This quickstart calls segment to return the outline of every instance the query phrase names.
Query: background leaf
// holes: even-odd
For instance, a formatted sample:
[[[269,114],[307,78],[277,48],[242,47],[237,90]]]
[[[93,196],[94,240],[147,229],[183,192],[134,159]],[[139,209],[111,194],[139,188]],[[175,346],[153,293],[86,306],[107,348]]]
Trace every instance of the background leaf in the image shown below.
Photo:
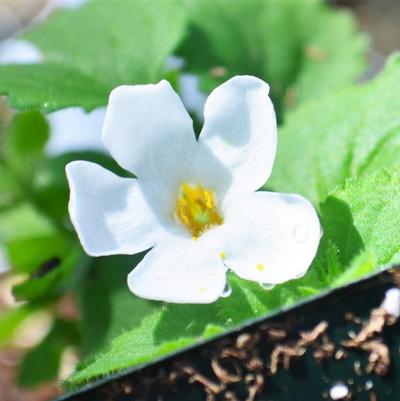
[[[393,56],[383,72],[374,80],[364,85],[354,86],[333,97],[327,96],[322,100],[308,103],[291,114],[279,132],[279,143],[273,173],[266,186],[277,191],[299,193],[311,200],[316,205],[325,200],[328,194],[337,187],[343,187],[347,178],[368,173],[378,168],[396,166],[399,162],[398,153],[400,142],[400,98],[396,89],[400,79],[400,56]]]
[[[356,32],[355,24],[351,15],[342,10],[333,10],[321,1],[263,0],[186,0],[192,25],[190,33],[180,51],[186,57],[188,69],[200,73],[208,91],[231,76],[245,74],[258,76],[270,84],[275,106],[279,112],[305,100],[318,98],[322,94],[332,91],[349,83],[359,76],[365,67],[366,37]]]
[[[25,355],[19,368],[18,376],[17,380],[19,385],[26,388],[33,387],[41,383],[52,381],[57,379],[61,360],[62,353],[68,345],[76,345],[79,340],[79,333],[75,323],[60,319],[56,319],[50,331],[40,344],[31,350]]]
[[[47,112],[71,106],[80,106],[87,110],[106,104],[111,90],[118,85],[154,82],[162,78],[165,59],[172,51],[183,35],[185,23],[185,14],[180,0],[159,0],[155,1],[141,0],[130,1],[120,0],[107,1],[101,0],[93,0],[77,10],[65,10],[58,12],[46,21],[25,34],[23,38],[37,45],[44,54],[44,64],[0,66],[0,94],[9,95],[10,105],[16,109],[22,110],[35,107]]]

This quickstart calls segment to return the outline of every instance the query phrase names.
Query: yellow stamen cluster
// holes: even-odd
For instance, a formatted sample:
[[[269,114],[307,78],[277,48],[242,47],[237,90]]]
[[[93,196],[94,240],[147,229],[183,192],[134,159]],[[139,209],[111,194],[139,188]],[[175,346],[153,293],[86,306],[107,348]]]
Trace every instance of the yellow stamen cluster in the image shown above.
[[[256,266],[257,270],[259,270],[261,272],[265,270],[265,265],[263,264],[257,264]]]
[[[203,232],[214,226],[220,225],[224,222],[217,208],[217,202],[214,193],[209,189],[198,186],[192,186],[184,182],[180,187],[180,193],[176,203],[175,216],[186,228],[192,235],[194,239],[199,238]]]

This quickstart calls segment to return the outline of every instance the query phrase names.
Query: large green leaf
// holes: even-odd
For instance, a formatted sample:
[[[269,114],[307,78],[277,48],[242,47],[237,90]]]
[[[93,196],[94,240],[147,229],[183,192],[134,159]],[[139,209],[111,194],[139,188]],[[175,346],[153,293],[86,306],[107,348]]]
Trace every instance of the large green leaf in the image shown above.
[[[187,57],[188,68],[200,73],[204,78],[204,73],[216,66],[222,66],[227,70],[222,79],[239,74],[250,74],[258,76],[270,83],[276,108],[288,107],[306,99],[312,99],[338,88],[354,80],[365,68],[365,54],[367,42],[364,36],[357,33],[352,16],[344,11],[333,10],[321,1],[263,0],[186,0],[193,27],[188,38],[181,49],[181,53]],[[219,81],[210,82],[209,75],[207,80],[209,88],[215,86]]]
[[[372,171],[380,167],[388,167],[399,164],[400,134],[400,98],[399,94],[400,72],[400,57],[393,56],[384,70],[376,79],[365,85],[353,86],[336,96],[327,96],[321,100],[310,102],[289,115],[285,124],[279,131],[277,156],[272,175],[265,186],[280,191],[300,193],[313,201],[315,205],[325,200],[326,196],[337,187],[342,187],[347,178]]]
[[[382,266],[400,263],[400,159],[396,165],[375,170],[356,178],[349,179],[346,183],[344,188],[330,195],[324,205],[327,205],[333,198],[348,206],[352,216],[354,226],[357,230],[359,238],[355,239],[347,236],[346,248],[354,247],[354,242],[362,240],[364,248],[373,256],[378,265]],[[329,227],[334,227],[336,223],[332,221]],[[336,228],[338,237],[340,228]]]
[[[47,235],[55,232],[52,223],[44,216],[29,204],[25,203],[9,209],[0,214],[0,242],[7,243],[17,239],[26,238],[33,236]]]
[[[8,95],[11,106],[17,109],[38,107],[47,112],[69,106],[80,106],[88,110],[107,103],[108,94],[116,85],[154,82],[163,76],[163,69],[166,57],[171,53],[183,35],[185,22],[184,11],[180,0],[137,0],[133,1],[119,0],[108,1],[102,0],[94,0],[76,10],[66,10],[56,13],[44,23],[25,34],[24,38],[36,44],[44,54],[45,60],[43,64],[31,65],[12,65],[0,67],[0,94]]]

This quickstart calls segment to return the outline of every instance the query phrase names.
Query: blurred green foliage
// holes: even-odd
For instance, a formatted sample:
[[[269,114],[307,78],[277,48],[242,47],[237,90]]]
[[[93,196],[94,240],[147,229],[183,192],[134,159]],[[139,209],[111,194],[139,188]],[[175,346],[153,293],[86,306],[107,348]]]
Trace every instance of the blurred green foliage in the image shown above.
[[[204,89],[212,89],[223,81],[234,75],[255,75],[267,81],[271,86],[271,92],[275,106],[280,114],[305,100],[314,99],[325,93],[331,92],[352,81],[362,72],[365,66],[365,54],[368,42],[365,36],[357,32],[352,16],[343,10],[332,10],[320,1],[308,0],[299,1],[287,0],[243,0],[239,1],[223,0],[186,0],[190,18],[189,34],[182,43],[180,53],[186,57],[188,69],[197,73],[203,78]]]

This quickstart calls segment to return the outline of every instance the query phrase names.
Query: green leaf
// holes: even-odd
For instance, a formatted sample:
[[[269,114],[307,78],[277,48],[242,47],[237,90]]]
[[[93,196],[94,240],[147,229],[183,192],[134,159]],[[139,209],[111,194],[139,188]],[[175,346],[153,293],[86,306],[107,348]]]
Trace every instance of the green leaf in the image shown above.
[[[65,283],[70,277],[75,269],[79,268],[79,264],[82,254],[80,247],[71,248],[70,252],[65,258],[53,257],[47,260],[37,267],[31,276],[25,281],[13,287],[13,294],[17,300],[32,301],[39,301],[50,300],[59,295]]]
[[[34,387],[40,384],[57,379],[62,353],[68,345],[76,345],[79,339],[79,334],[75,323],[59,319],[57,319],[52,328],[48,334],[39,345],[34,348],[25,355],[19,367],[17,381],[20,386],[27,388]]]
[[[7,128],[1,133],[0,164],[0,208],[8,207],[15,204],[29,192],[33,175],[43,157],[43,150],[48,138],[48,126],[43,116],[37,111],[16,114]]]
[[[50,18],[24,35],[24,39],[31,41],[44,53],[45,63],[37,65],[12,65],[0,67],[0,94],[9,95],[10,105],[16,109],[22,110],[35,107],[47,112],[70,106],[80,106],[88,110],[107,103],[109,93],[116,85],[154,82],[162,78],[165,59],[173,50],[183,35],[185,23],[185,15],[181,2],[177,0],[160,0],[156,1],[140,0],[131,1],[119,0],[111,1],[97,0],[90,2],[76,10],[64,10],[56,13]]]
[[[337,287],[362,278],[366,276],[372,272],[376,271],[377,262],[374,255],[367,251],[364,251],[357,255],[351,263],[349,267],[340,275],[337,278],[332,284],[333,287]]]
[[[9,157],[31,157],[42,152],[49,136],[49,128],[47,123],[42,114],[36,111],[29,111],[31,112],[19,113],[15,115],[10,125],[8,137],[9,136],[7,149],[10,154]]]
[[[126,284],[126,276],[133,267],[143,255],[136,255],[132,257],[120,256],[95,259],[88,275],[79,286],[79,301],[81,307],[83,336],[82,341],[82,354],[87,357],[102,350],[110,340],[127,330],[137,327],[142,319],[157,309],[158,304],[135,297],[128,290]]]
[[[390,169],[382,168],[356,178],[349,179],[346,183],[344,189],[336,192],[334,197],[347,204],[352,215],[355,227],[366,251],[374,258],[376,265],[381,266],[395,264],[400,262],[400,187],[400,159],[396,166],[391,166]]]
[[[8,258],[14,269],[18,272],[32,274],[40,265],[53,258],[62,258],[67,254],[70,244],[65,237],[59,234],[35,236],[25,238],[17,238],[8,242],[7,245],[7,252]]]
[[[31,313],[35,311],[35,307],[28,305],[24,305],[14,309],[10,309],[0,314],[0,346],[6,345],[13,335],[19,326]]]
[[[347,178],[368,173],[382,167],[390,167],[397,164],[400,147],[400,99],[398,85],[400,78],[400,57],[393,56],[384,71],[374,80],[362,86],[353,86],[339,94],[306,104],[289,115],[284,125],[279,132],[279,143],[276,160],[271,178],[267,182],[266,186],[282,192],[299,193],[308,198],[316,205],[325,200],[329,193],[337,187],[343,187]]]
[[[111,89],[102,81],[99,82],[91,77],[72,67],[49,61],[43,64],[25,65],[8,65],[0,66],[0,94],[8,97],[8,103],[11,108],[18,110],[40,109],[44,112],[49,112],[71,106],[80,106],[88,110],[90,110],[105,104]],[[71,33],[76,31],[70,30]]]
[[[365,67],[365,52],[368,44],[363,35],[357,34],[354,21],[351,15],[341,10],[332,10],[321,1],[263,0],[187,0],[189,15],[193,25],[188,37],[180,51],[187,58],[188,68],[204,75],[205,70],[212,74],[212,67],[223,66],[226,71],[223,80],[234,75],[247,74],[256,75],[270,83],[275,106],[279,111],[283,106],[289,107],[307,99],[312,99],[341,87],[357,78]],[[209,89],[218,84],[221,79],[214,79],[214,85],[210,84],[210,75],[205,80]]]
[[[16,239],[51,234],[55,232],[54,227],[48,218],[44,216],[28,203],[22,203],[1,213],[0,216],[0,242],[10,242]]]
[[[9,170],[12,171],[19,181],[19,183],[23,188],[24,192],[28,192],[31,185],[31,181],[38,166],[41,160],[44,156],[44,148],[49,136],[49,128],[47,122],[41,113],[37,111],[30,111],[16,114],[11,122],[6,138],[6,142],[4,148],[4,156],[5,162]]]

